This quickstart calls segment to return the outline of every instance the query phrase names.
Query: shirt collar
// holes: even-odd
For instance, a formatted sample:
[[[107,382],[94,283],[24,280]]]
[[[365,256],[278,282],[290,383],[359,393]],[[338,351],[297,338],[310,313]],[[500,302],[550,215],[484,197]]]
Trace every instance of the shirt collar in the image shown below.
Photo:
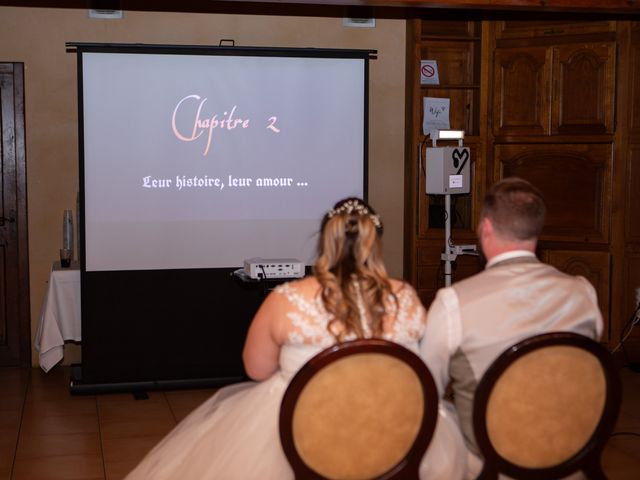
[[[525,250],[514,250],[506,252],[497,255],[487,262],[485,268],[488,268],[496,264],[496,263],[515,258],[524,257],[531,257],[535,258],[535,253]]]

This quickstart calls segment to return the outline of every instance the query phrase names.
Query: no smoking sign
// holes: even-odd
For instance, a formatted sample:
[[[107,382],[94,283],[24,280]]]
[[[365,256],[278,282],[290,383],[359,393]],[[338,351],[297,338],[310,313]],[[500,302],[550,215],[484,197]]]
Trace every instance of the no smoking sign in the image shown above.
[[[435,73],[435,69],[430,65],[423,65],[421,71],[422,75],[423,75],[428,78],[432,78],[433,77]]]
[[[437,64],[436,60],[421,60],[420,74],[420,78],[421,84],[439,84],[439,78]]]

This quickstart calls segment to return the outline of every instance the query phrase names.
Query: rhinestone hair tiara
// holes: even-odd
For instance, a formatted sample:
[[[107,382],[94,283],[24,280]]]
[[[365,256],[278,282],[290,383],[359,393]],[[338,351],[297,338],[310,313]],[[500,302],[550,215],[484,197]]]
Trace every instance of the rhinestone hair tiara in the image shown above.
[[[329,210],[326,217],[331,218],[336,215],[341,214],[356,214],[360,216],[369,216],[369,217],[377,229],[381,229],[382,225],[380,218],[377,214],[373,214],[366,206],[356,200],[348,200],[341,205],[337,208]]]

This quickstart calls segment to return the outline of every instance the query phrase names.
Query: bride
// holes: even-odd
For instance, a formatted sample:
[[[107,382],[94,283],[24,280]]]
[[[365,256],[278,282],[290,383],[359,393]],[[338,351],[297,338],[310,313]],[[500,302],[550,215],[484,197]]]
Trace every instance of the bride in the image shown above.
[[[279,285],[267,297],[256,314],[249,329],[243,353],[244,368],[253,381],[229,386],[221,389],[188,416],[154,448],[128,476],[126,480],[151,479],[289,480],[294,476],[280,445],[278,425],[280,403],[289,381],[305,362],[325,348],[337,342],[358,338],[378,337],[398,343],[417,353],[425,327],[426,312],[413,288],[402,281],[389,278],[384,267],[381,250],[382,222],[371,207],[358,198],[348,198],[337,203],[322,219],[317,258],[312,276]],[[464,443],[454,421],[440,408],[436,433],[420,467],[420,478],[454,480],[462,477],[465,467]]]

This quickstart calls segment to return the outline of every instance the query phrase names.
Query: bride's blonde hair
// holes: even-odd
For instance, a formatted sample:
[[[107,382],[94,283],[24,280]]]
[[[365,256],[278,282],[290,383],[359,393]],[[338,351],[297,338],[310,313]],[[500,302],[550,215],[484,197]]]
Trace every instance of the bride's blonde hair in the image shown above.
[[[340,341],[348,334],[355,334],[359,339],[366,336],[361,322],[366,321],[373,337],[381,337],[389,297],[397,304],[382,257],[381,239],[383,228],[380,218],[371,207],[359,198],[351,197],[338,202],[324,217],[322,222],[318,247],[318,256],[314,266],[314,274],[321,286],[321,296],[325,309],[334,316],[328,326],[329,331]],[[363,312],[361,312],[358,303],[358,290],[362,300]]]

